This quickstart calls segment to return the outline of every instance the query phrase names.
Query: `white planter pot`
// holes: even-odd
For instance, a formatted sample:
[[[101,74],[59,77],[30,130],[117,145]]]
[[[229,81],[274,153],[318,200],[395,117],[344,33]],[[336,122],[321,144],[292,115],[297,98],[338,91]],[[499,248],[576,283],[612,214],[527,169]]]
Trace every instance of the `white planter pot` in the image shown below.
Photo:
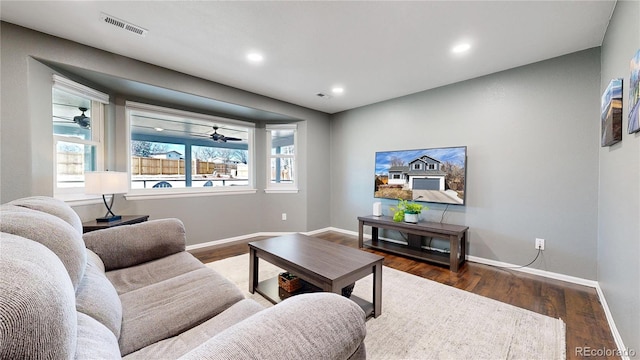
[[[419,214],[415,214],[405,213],[404,216],[404,222],[411,223],[418,223],[419,219]]]

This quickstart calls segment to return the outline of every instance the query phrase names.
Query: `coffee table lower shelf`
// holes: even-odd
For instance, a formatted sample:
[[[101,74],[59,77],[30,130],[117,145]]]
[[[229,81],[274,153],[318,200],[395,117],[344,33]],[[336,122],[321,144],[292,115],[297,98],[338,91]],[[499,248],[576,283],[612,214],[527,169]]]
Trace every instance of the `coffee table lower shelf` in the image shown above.
[[[269,279],[259,282],[255,290],[257,292],[272,303],[277,304],[286,299],[293,296],[305,293],[320,292],[323,290],[317,287],[312,284],[305,282],[302,288],[294,292],[288,292],[279,287],[277,276]],[[357,303],[363,310],[368,318],[374,315],[374,308],[373,303],[352,294],[349,299]]]

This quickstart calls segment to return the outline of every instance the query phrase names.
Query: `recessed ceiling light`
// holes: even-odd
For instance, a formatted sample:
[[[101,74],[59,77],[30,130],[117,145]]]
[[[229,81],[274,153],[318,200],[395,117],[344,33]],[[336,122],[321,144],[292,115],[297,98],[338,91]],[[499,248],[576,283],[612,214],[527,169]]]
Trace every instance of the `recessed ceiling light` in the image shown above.
[[[462,43],[457,45],[452,48],[452,52],[457,53],[462,53],[468,51],[471,47],[472,46],[468,43]]]
[[[154,129],[159,132],[163,131],[164,129],[159,127],[155,127]]]
[[[252,62],[259,63],[257,62],[262,62],[264,59],[263,55],[259,53],[250,53],[247,55],[247,59]]]
[[[334,94],[342,94],[344,92],[344,88],[340,87],[335,87],[331,89]]]

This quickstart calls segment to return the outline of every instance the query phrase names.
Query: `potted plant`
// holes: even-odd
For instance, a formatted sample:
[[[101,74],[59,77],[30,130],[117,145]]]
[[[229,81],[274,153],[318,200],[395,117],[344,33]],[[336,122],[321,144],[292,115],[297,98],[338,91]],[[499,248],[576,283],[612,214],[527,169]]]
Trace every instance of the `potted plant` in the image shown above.
[[[403,221],[409,223],[417,223],[419,219],[419,215],[423,209],[429,209],[425,206],[414,202],[409,202],[408,200],[398,199],[398,204],[396,208],[389,208],[394,212],[393,219],[394,221],[399,222]]]

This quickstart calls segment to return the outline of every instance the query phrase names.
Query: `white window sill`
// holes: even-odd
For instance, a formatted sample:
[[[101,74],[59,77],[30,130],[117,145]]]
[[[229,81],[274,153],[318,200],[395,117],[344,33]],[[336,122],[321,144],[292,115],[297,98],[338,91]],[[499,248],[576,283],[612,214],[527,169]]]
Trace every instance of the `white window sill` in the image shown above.
[[[296,189],[290,188],[292,189],[283,189],[285,188],[279,189],[275,189],[271,188],[273,189],[265,189],[264,192],[268,194],[281,194],[294,193],[298,193],[299,191],[299,189],[295,188]]]
[[[124,195],[127,200],[135,200],[158,199],[180,198],[193,197],[209,196],[232,195],[237,195],[254,194],[258,191],[255,189],[245,188],[247,189],[229,189],[210,191],[212,190],[203,191],[199,189],[185,190],[151,190],[144,192],[131,192]]]
[[[68,204],[70,206],[78,206],[98,204],[102,204],[103,202],[102,196],[98,195],[76,194],[55,194],[54,198],[61,200]],[[112,195],[107,195],[107,199],[108,201]]]

